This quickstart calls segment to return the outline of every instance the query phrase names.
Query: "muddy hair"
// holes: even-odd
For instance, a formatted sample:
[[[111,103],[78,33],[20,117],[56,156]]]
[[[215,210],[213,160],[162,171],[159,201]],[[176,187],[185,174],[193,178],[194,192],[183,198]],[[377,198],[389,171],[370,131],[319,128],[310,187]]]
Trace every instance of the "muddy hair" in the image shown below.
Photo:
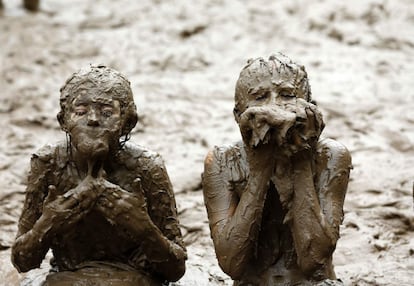
[[[107,95],[119,101],[121,111],[122,129],[120,141],[121,148],[130,137],[130,133],[135,126],[138,120],[138,116],[135,105],[131,88],[130,83],[126,77],[117,71],[104,65],[91,65],[80,70],[67,79],[65,83],[60,90],[60,106],[61,110],[57,113],[57,118],[63,131],[67,132],[66,128],[65,115],[69,108],[69,106],[82,90],[93,88],[97,89],[97,91]]]
[[[295,88],[294,93],[309,102],[315,103],[312,99],[311,94],[311,90],[306,70],[304,66],[296,63],[282,53],[273,54],[266,60],[261,57],[253,59],[249,59],[246,64],[242,69],[236,84],[234,97],[235,101],[234,113],[236,120],[238,119],[241,114],[247,107],[246,102],[249,90],[251,86],[261,81],[263,77],[286,73],[295,78],[294,83]]]

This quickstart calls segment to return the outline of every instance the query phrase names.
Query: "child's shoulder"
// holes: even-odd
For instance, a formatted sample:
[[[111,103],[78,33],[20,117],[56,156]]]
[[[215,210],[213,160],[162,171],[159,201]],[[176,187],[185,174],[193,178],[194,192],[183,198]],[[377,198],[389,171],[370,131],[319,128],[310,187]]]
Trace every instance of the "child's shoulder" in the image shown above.
[[[133,143],[127,142],[120,151],[118,157],[121,163],[126,165],[130,169],[146,167],[148,168],[159,167],[164,166],[164,162],[162,158],[159,153],[153,151],[147,148]]]
[[[219,146],[215,146],[209,153],[206,158],[205,163],[205,169],[204,169],[206,173],[215,173],[219,174],[224,179],[229,182],[244,182],[248,175],[248,168],[246,156],[243,143],[241,141],[234,144],[228,145]]]
[[[242,141],[240,141],[230,145],[215,146],[210,152],[210,154],[214,156],[214,158],[218,164],[222,164],[224,166],[230,166],[230,165],[243,163],[246,159],[246,155],[244,150],[244,146]]]
[[[32,154],[32,160],[37,160],[46,163],[50,162],[54,162],[59,157],[64,158],[62,157],[67,157],[68,149],[67,151],[67,146],[66,142],[61,141],[63,142],[58,142],[55,144],[47,144],[38,149],[37,151]]]

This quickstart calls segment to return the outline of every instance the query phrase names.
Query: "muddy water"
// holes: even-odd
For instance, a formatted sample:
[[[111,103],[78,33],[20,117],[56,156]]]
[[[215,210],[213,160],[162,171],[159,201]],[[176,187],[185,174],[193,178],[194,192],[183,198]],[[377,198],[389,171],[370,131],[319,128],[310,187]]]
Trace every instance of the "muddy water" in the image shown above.
[[[188,251],[187,273],[180,283],[184,285],[231,285],[230,280],[218,267],[213,250],[200,186],[204,155],[214,146],[231,143],[241,138],[232,114],[234,87],[240,68],[248,58],[268,55],[276,51],[281,51],[306,66],[313,94],[323,112],[326,125],[324,134],[345,144],[351,151],[354,165],[345,205],[345,219],[334,258],[335,272],[349,285],[410,285],[414,273],[413,214],[414,133],[413,96],[414,12],[410,1],[352,0],[342,4],[331,1],[308,1],[305,6],[296,1],[269,4],[267,0],[246,4],[241,1],[141,1],[134,3],[127,1],[41,1],[41,12],[34,14],[25,12],[17,0],[3,1],[5,7],[0,18],[0,129],[0,250],[0,285],[18,285],[19,276],[10,263],[9,250],[17,228],[17,219],[21,211],[26,174],[31,153],[46,143],[64,139],[55,117],[58,110],[58,91],[69,73],[92,62],[110,65],[126,74],[131,81],[140,119],[131,139],[162,154],[173,183],[183,232]]]

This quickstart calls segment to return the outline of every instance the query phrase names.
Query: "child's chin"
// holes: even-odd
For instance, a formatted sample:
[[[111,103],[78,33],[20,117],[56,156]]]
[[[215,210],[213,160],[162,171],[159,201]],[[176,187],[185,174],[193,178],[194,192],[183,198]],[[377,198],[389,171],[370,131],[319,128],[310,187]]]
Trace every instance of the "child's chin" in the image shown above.
[[[89,142],[89,144],[86,142],[81,143],[79,147],[78,145],[78,150],[83,154],[89,157],[94,158],[98,158],[103,157],[107,155],[109,151],[109,145],[101,141],[95,141],[93,142]]]

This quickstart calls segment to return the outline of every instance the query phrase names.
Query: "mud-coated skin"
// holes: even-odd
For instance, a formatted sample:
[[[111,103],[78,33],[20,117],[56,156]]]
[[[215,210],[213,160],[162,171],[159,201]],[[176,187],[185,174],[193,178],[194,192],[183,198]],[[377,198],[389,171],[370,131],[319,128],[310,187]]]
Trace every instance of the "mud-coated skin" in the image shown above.
[[[161,156],[144,148],[126,142],[129,133],[138,119],[129,81],[118,72],[105,66],[99,65],[80,70],[69,79],[61,90],[61,110],[58,114],[58,120],[68,137],[68,141],[52,146],[46,146],[32,156],[31,165],[23,210],[19,223],[17,237],[12,249],[12,262],[21,273],[39,267],[48,250],[53,250],[52,265],[56,273],[49,274],[44,285],[159,285],[178,280],[185,272],[186,252],[179,227],[173,190]]]
[[[236,89],[235,116],[240,128],[243,140],[235,145],[216,147],[206,157],[203,178],[203,188],[211,232],[219,264],[223,270],[235,280],[234,285],[319,285],[340,285],[333,270],[332,257],[339,235],[339,227],[343,218],[343,206],[351,165],[350,154],[344,146],[331,139],[318,139],[324,124],[317,106],[310,101],[309,86],[295,84],[302,67],[282,58],[280,62],[271,57],[269,61],[259,60],[249,64],[241,73]],[[302,92],[294,91],[299,86]],[[307,81],[305,72],[302,76]]]
[[[60,271],[81,269],[89,263],[100,261],[114,264],[114,269],[128,269],[134,275],[140,274],[141,279],[155,281],[147,285],[159,285],[166,280],[177,280],[184,273],[184,263],[186,256],[178,223],[174,197],[170,181],[161,157],[157,154],[143,148],[128,143],[116,155],[112,161],[106,162],[104,168],[108,176],[105,180],[108,187],[102,197],[113,195],[110,183],[132,194],[140,192],[132,183],[136,178],[140,178],[144,194],[146,205],[150,221],[133,221],[133,211],[114,207],[114,216],[112,221],[101,214],[100,209],[105,202],[97,201],[95,206],[88,215],[62,234],[41,235],[35,231],[44,232],[38,222],[42,214],[43,203],[48,193],[48,186],[55,185],[58,195],[63,195],[80,184],[82,176],[68,156],[66,143],[55,146],[46,146],[31,157],[31,167],[23,212],[19,221],[18,239],[13,247],[13,262],[20,271],[27,271],[39,266],[49,248],[53,251],[54,258],[52,264]],[[126,226],[120,224],[120,220],[127,220],[128,215],[130,225],[150,224],[151,229],[146,236],[138,237]],[[162,243],[158,244],[161,238]]]

